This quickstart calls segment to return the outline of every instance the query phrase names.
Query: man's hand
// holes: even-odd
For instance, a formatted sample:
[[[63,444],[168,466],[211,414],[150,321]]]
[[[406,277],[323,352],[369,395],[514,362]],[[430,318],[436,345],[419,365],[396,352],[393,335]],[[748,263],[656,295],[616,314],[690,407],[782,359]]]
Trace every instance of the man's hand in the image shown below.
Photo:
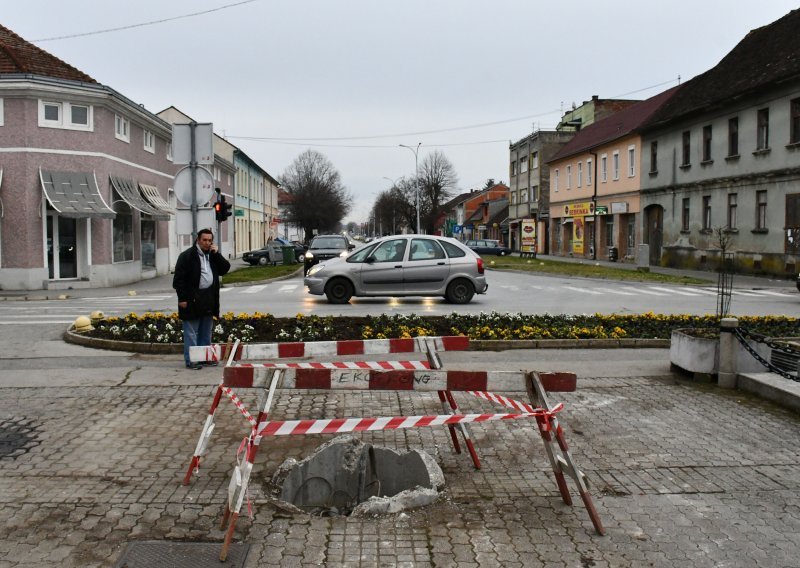
[[[212,243],[210,246],[209,251],[211,253],[217,253],[218,251],[218,247],[217,245]]]
[[[185,308],[188,306],[188,302],[184,301],[178,303],[179,308]]]

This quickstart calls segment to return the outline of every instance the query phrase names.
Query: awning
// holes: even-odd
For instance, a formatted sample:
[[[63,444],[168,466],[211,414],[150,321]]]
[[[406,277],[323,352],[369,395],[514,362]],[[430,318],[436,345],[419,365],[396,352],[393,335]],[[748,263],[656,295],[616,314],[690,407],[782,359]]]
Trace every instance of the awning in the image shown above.
[[[139,183],[139,188],[146,199],[153,207],[169,215],[173,215],[176,213],[174,209],[170,207],[168,203],[161,197],[156,187],[150,185]]]
[[[119,194],[121,198],[133,208],[158,220],[168,220],[170,215],[154,207],[146,201],[135,183],[131,180],[114,176],[110,176],[111,182],[113,186]]]
[[[104,201],[100,193],[93,173],[75,172],[55,172],[40,170],[40,178],[43,190],[47,199],[51,205],[61,216],[71,218],[107,218],[112,219],[117,215]]]

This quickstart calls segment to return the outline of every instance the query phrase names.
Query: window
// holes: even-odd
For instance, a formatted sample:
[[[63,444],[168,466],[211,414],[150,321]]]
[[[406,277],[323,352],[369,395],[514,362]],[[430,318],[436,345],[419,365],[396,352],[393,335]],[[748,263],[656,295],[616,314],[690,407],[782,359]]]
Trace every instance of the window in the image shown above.
[[[582,166],[583,166],[582,162],[578,162],[577,165],[577,182],[576,186],[580,188],[582,184],[582,179],[583,173]]]
[[[522,156],[519,161],[520,173],[524,173],[528,171],[528,160],[527,156]]]
[[[533,201],[537,201],[538,199],[538,186],[533,186],[531,189],[531,200]]]
[[[635,146],[628,146],[628,177],[635,177]]]
[[[613,180],[618,180],[620,173],[620,163],[619,152],[615,151],[612,155],[612,164]]]
[[[559,170],[555,168],[554,173],[554,191],[558,193],[559,187]]]
[[[702,136],[703,137],[702,142],[702,162],[711,162],[712,160],[711,144],[712,140],[712,125],[707,125],[703,127]]]
[[[72,104],[67,102],[39,101],[39,117],[38,126],[43,127],[60,128],[74,130],[92,130],[92,107],[87,105]]]
[[[682,135],[682,159],[681,166],[689,166],[691,157],[690,138],[690,131],[684,131]]]
[[[682,203],[682,232],[689,232],[690,222],[690,198],[683,198]]]
[[[516,203],[516,192],[510,192],[510,205],[515,205]]]
[[[636,226],[635,225],[635,215],[628,215],[627,232],[627,248],[629,252],[633,251],[635,248]]]
[[[607,181],[607,154],[606,156],[605,154],[601,156],[601,162],[600,166],[601,172],[600,171],[601,178],[601,182],[604,183]]]
[[[614,245],[614,215],[609,215],[603,217],[605,221],[605,245],[610,247]]]
[[[527,203],[528,201],[528,191],[527,189],[523,189],[520,193],[520,203]]]
[[[711,196],[703,196],[702,201],[702,226],[703,230],[711,230],[712,227],[711,222]]]
[[[426,260],[441,259],[445,259],[445,253],[436,241],[429,239],[412,239],[411,243],[409,259],[411,261]]]
[[[652,141],[650,147],[650,173],[656,173],[658,170],[658,141]]]
[[[757,150],[764,150],[769,149],[769,108],[757,110]]]
[[[538,163],[539,159],[538,152],[533,152],[532,155],[531,159],[532,163],[531,165],[532,169],[537,169],[538,167]]]
[[[172,152],[172,144],[173,143],[169,142],[166,145],[166,156],[169,161],[172,161],[173,157]],[[230,174],[229,176],[228,185],[230,185]]]
[[[728,197],[727,225],[728,230],[737,229],[737,194],[729,194]]]
[[[739,155],[738,123],[738,117],[729,118],[728,125],[728,156],[730,157]]]
[[[4,111],[3,100],[4,99],[0,98],[0,126],[4,126]]]
[[[148,130],[144,130],[143,133],[144,146],[144,150],[149,152],[154,153],[155,149],[155,139],[153,133]]]
[[[571,189],[571,165],[567,165],[566,168],[566,189]]]
[[[512,161],[511,164],[511,171],[510,175],[513,176],[517,175],[517,163],[516,161]]]
[[[115,134],[116,138],[126,142],[130,142],[130,126],[129,121],[125,118],[115,114]]]
[[[113,239],[113,263],[133,261],[134,240],[133,231],[133,213],[131,208],[120,196],[116,191],[113,192],[114,204],[113,208],[116,213],[112,223]]]
[[[789,143],[791,144],[800,143],[800,98],[790,100],[790,136]],[[2,105],[0,100],[0,112],[2,109]],[[2,124],[2,120],[0,117],[0,124]]]
[[[587,182],[587,186],[591,186],[592,184],[592,177],[593,173],[592,168],[592,160],[588,158],[587,162],[586,173]]]
[[[766,230],[767,228],[766,216],[767,210],[767,190],[761,190],[756,192],[756,217],[755,228],[758,230]]]

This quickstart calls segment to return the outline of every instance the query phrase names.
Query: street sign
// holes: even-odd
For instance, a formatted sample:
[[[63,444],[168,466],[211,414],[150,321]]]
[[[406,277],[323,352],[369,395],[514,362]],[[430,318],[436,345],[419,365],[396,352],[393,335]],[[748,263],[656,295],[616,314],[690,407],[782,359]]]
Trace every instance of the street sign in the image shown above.
[[[179,171],[174,180],[173,188],[177,199],[182,203],[188,206],[195,204],[202,205],[210,201],[214,193],[214,180],[212,174],[206,169],[202,167],[196,167],[196,187],[194,204],[192,200],[192,181],[191,166],[187,166]]]
[[[191,163],[191,128],[192,124],[173,124],[172,147],[173,163],[177,165],[187,165]],[[195,154],[197,163],[206,165],[213,164],[214,160],[213,141],[213,123],[194,123],[195,127]]]
[[[595,208],[595,213],[598,215],[607,215],[608,213],[608,207],[604,205],[597,205]]]
[[[454,225],[452,229],[452,233],[455,234],[460,234],[462,231],[462,226],[460,225]]]

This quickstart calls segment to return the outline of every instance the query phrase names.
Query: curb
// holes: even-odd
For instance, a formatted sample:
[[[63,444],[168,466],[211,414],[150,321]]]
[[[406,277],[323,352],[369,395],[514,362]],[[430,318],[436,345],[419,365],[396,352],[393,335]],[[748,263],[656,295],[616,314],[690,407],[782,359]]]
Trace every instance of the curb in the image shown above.
[[[669,348],[671,340],[667,339],[552,339],[548,340],[470,340],[470,351],[502,351],[516,349],[547,349],[560,348],[564,349],[603,348],[607,349],[618,348]],[[91,348],[147,354],[164,354],[183,353],[183,344],[171,343],[150,343],[123,341],[89,337],[75,332],[70,328],[64,332],[63,338],[65,342]]]
[[[222,288],[231,288],[248,286],[261,284],[278,281],[294,278],[298,273],[302,271],[303,267],[301,264],[296,271],[292,273],[283,276],[257,281],[241,282],[231,283],[227,284],[223,283]]]

